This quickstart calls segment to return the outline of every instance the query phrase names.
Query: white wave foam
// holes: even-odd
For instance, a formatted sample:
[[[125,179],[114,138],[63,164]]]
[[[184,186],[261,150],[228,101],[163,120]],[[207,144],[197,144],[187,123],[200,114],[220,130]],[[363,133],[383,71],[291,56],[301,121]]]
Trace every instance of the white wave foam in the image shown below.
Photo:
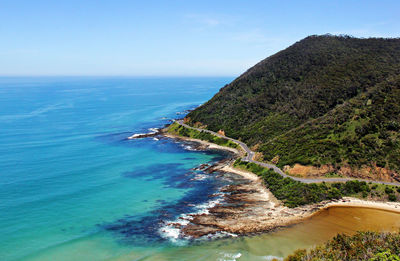
[[[141,136],[145,135],[147,134],[141,133],[136,133],[138,134],[134,134],[128,137],[127,139],[134,139]]]
[[[198,215],[205,214],[209,214],[209,209],[213,208],[214,207],[218,204],[220,204],[223,200],[222,196],[221,198],[222,193],[218,193],[214,195],[217,195],[221,197],[218,197],[205,203],[196,206],[196,208],[198,211],[194,214],[200,214]]]
[[[128,137],[127,139],[132,139],[139,138],[137,137],[148,135],[155,134],[160,130],[157,128],[151,128],[147,129],[151,132],[147,133],[140,133],[134,134]]]
[[[199,181],[207,179],[209,176],[202,174],[196,174],[198,175],[194,175],[196,176],[190,180],[193,180]]]
[[[240,253],[230,253],[222,252],[219,254],[223,257],[216,259],[219,261],[235,261],[243,255],[239,252]]]
[[[193,146],[187,145],[182,145],[185,150],[194,151],[195,151],[197,150],[192,147]]]
[[[223,231],[215,233],[206,235],[199,238],[200,240],[217,239],[232,237],[238,237],[238,235],[236,234]]]
[[[149,128],[148,130],[151,132],[147,134],[154,134],[158,132],[160,130],[157,128]]]
[[[183,244],[191,237],[184,237],[181,232],[181,227],[188,225],[193,218],[194,215],[209,214],[209,209],[214,207],[218,204],[220,204],[224,199],[220,196],[224,193],[218,193],[215,195],[219,196],[219,197],[202,204],[195,206],[195,210],[193,213],[181,214],[176,220],[170,221],[166,221],[164,226],[159,229],[160,236],[171,241],[171,242],[179,245]],[[228,234],[230,233],[226,233],[225,238]],[[234,236],[234,234],[231,235]]]

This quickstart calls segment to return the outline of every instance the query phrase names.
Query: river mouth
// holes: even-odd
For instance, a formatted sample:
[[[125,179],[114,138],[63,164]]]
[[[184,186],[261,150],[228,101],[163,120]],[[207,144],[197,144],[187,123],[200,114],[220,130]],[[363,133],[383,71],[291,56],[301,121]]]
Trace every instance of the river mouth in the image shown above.
[[[330,207],[319,212],[301,223],[277,230],[273,232],[250,236],[246,236],[230,239],[224,239],[201,243],[185,247],[173,248],[163,252],[153,255],[147,260],[212,260],[271,260],[275,258],[281,259],[292,253],[297,249],[302,248],[310,248],[316,245],[322,244],[339,233],[352,234],[358,231],[396,231],[400,229],[400,213],[371,208],[359,207],[341,207]]]

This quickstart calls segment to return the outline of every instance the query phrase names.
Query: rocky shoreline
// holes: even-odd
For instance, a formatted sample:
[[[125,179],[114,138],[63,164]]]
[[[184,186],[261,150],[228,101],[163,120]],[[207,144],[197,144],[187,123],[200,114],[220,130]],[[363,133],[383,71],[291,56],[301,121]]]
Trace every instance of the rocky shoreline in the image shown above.
[[[182,228],[182,232],[185,237],[197,238],[220,233],[239,235],[246,235],[273,231],[277,229],[295,224],[306,220],[318,212],[325,209],[336,206],[359,207],[376,208],[396,212],[400,212],[400,203],[367,201],[354,198],[346,197],[338,200],[328,201],[293,208],[289,208],[280,203],[264,185],[259,178],[252,173],[245,173],[244,171],[233,169],[228,162],[224,162],[213,168],[221,172],[235,173],[241,175],[245,181],[235,185],[228,185],[220,191],[224,193],[222,202],[209,209],[207,214],[194,215],[189,224]]]
[[[233,174],[237,175],[233,184],[223,187],[218,195],[210,195],[210,198],[218,198],[207,210],[197,214],[189,214],[179,218],[178,222],[170,222],[166,225],[179,229],[179,238],[193,239],[245,235],[267,232],[298,223],[305,220],[321,210],[336,206],[360,207],[377,208],[396,212],[400,212],[400,203],[367,201],[348,197],[333,201],[327,201],[309,205],[293,208],[289,208],[285,206],[278,200],[273,195],[266,187],[260,178],[253,173],[241,170],[231,167],[235,158],[243,156],[243,152],[237,150],[232,148],[224,147],[204,141],[184,137],[176,136],[163,132],[160,135],[178,140],[188,142],[193,142],[193,150],[206,150],[215,149],[233,152],[235,156],[220,161],[213,165],[203,164],[192,170],[201,170],[209,174],[218,171],[222,175]]]

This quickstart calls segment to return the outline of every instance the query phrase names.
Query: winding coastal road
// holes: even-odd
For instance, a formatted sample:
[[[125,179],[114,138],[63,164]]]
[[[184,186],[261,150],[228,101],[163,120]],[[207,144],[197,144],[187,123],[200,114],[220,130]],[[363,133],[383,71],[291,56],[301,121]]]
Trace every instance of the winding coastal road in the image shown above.
[[[251,162],[264,167],[272,169],[283,177],[288,178],[305,183],[309,183],[332,182],[344,182],[354,180],[369,182],[373,182],[378,184],[391,185],[400,186],[400,183],[394,182],[375,181],[362,179],[340,178],[327,178],[311,179],[301,178],[290,176],[286,174],[279,168],[275,165],[267,163],[256,161],[252,159],[256,153],[250,150],[246,144],[238,140],[228,137],[206,129],[203,129],[190,126],[184,123],[183,120],[176,120],[177,123],[187,128],[210,133],[211,134],[234,142],[240,146],[248,154],[241,160]]]

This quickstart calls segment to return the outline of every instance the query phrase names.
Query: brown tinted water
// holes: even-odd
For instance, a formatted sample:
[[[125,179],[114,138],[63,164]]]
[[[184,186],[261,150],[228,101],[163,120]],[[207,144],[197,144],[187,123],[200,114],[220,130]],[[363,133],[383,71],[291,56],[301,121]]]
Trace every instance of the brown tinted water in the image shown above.
[[[301,248],[309,248],[327,241],[338,233],[354,234],[357,231],[371,230],[376,231],[398,231],[400,227],[400,214],[388,211],[368,208],[352,207],[333,207],[322,211],[302,223],[278,230],[274,232],[254,236],[250,236],[212,241],[193,246],[172,248],[168,252],[164,249],[162,253],[149,256],[146,260],[270,260],[274,257],[284,257],[291,253],[295,250]]]

